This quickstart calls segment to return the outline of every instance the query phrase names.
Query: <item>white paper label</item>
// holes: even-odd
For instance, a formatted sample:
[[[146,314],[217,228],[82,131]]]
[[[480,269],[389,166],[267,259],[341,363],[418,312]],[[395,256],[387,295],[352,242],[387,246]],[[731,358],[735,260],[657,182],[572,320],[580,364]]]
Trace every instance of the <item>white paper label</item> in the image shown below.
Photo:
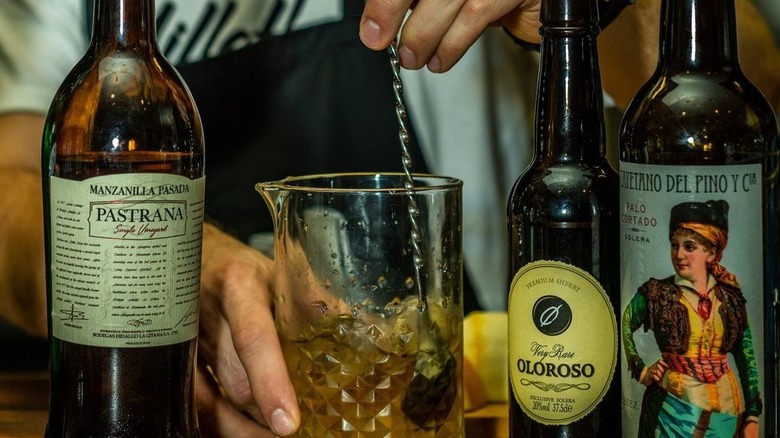
[[[96,177],[81,181],[51,177],[50,221],[51,273],[51,312],[53,335],[59,339],[77,344],[107,347],[144,347],[168,345],[187,341],[197,336],[205,178],[194,180],[171,174],[131,173]]]

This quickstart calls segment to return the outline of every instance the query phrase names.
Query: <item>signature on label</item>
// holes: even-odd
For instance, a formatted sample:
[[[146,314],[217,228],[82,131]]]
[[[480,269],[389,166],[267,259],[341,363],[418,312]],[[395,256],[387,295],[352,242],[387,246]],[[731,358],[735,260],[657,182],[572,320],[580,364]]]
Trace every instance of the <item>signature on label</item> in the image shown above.
[[[75,308],[75,304],[71,304],[70,309],[61,309],[60,312],[61,316],[60,321],[86,321],[87,319],[84,311],[78,310]]]

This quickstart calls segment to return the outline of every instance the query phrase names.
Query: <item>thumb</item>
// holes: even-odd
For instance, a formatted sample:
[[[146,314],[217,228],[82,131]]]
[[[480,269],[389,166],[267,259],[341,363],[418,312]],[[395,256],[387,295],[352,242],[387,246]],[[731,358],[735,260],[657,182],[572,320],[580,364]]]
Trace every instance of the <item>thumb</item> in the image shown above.
[[[529,0],[523,2],[501,19],[500,24],[516,38],[532,43],[540,44],[541,40],[539,32],[540,25],[541,25],[539,16],[541,8],[541,0]]]

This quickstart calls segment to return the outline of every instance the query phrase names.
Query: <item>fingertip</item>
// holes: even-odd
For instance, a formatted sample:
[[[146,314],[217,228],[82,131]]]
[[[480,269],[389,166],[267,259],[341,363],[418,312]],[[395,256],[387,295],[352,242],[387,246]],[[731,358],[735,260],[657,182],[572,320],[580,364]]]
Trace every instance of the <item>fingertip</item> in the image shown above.
[[[258,392],[257,386],[253,385],[256,402],[269,428],[278,436],[290,436],[301,426],[300,411],[294,387],[288,376],[284,360],[280,349],[267,349],[263,358],[269,362],[255,364],[260,367],[253,381],[262,383]]]
[[[359,36],[364,45],[374,50],[382,50],[381,29],[377,22],[369,18],[364,18],[360,26]]]
[[[417,58],[414,52],[405,45],[401,45],[398,49],[398,54],[400,63],[404,68],[412,70],[418,69],[417,62]]]
[[[443,73],[447,70],[442,67],[442,63],[438,55],[434,55],[428,62],[427,67],[430,72],[435,73]]]
[[[283,436],[289,436],[297,430],[299,426],[297,421],[286,411],[280,408],[276,408],[273,412],[270,419],[270,427],[276,435]]]

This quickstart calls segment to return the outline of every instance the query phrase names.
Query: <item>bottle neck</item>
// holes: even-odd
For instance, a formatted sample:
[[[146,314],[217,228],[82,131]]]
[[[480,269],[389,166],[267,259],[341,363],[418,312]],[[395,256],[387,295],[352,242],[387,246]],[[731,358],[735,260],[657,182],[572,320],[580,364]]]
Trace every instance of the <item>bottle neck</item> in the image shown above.
[[[156,43],[156,28],[154,18],[154,5],[153,0],[95,0],[92,33],[92,46],[109,47],[116,50],[132,50],[155,47]]]
[[[736,35],[735,8],[734,0],[663,0],[662,9],[659,67],[668,73],[702,71],[700,72],[727,71],[739,68]]]
[[[565,20],[555,19],[543,10],[541,58],[541,67],[538,83],[536,109],[536,155],[548,164],[559,163],[598,163],[606,154],[603,111],[603,98],[597,51],[597,0],[563,0],[558,2],[568,15]],[[549,5],[555,2],[546,1]]]

